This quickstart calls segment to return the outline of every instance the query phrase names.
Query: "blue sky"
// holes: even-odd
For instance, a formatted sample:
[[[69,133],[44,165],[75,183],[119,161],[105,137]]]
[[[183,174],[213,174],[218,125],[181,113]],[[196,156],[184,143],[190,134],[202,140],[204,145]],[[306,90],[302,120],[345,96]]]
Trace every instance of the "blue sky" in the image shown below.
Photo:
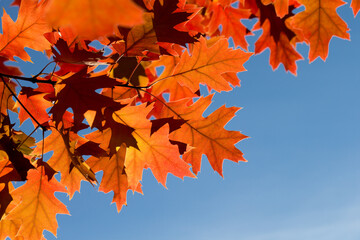
[[[236,240],[302,240],[306,239],[327,240],[360,240],[360,95],[360,17],[354,18],[348,5],[340,8],[339,12],[350,28],[351,42],[335,38],[331,40],[329,56],[325,63],[319,59],[309,65],[307,59],[298,63],[298,77],[285,72],[282,66],[273,73],[269,64],[269,51],[253,57],[245,65],[248,71],[240,74],[242,86],[230,92],[215,95],[213,103],[207,113],[211,112],[222,105],[244,107],[226,127],[227,129],[238,130],[251,137],[237,144],[249,162],[237,164],[229,161],[224,161],[224,179],[212,170],[205,158],[197,179],[178,179],[169,175],[166,189],[157,183],[149,170],[144,171],[143,186],[144,195],[128,193],[128,205],[118,215],[114,203],[111,206],[112,194],[99,193],[89,184],[83,183],[81,191],[69,202],[66,196],[57,194],[67,205],[72,216],[61,215],[57,217],[59,223],[58,238],[66,240],[71,239],[104,240],[121,239],[132,240],[139,239],[175,240],[186,239],[209,240],[215,239]],[[33,74],[40,67],[28,63],[23,65]],[[306,59],[309,48],[301,44],[298,48]],[[7,7],[10,1],[0,1],[1,7]],[[34,59],[42,58],[39,53],[33,53]],[[50,233],[46,233],[47,239],[56,239]],[[249,41],[256,39],[259,33],[254,37],[250,37]]]

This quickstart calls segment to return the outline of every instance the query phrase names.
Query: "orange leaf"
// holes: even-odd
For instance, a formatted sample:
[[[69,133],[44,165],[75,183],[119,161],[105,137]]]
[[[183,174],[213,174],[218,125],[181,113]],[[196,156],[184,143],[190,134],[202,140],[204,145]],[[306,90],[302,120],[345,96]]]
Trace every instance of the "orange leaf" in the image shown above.
[[[219,25],[222,25],[222,30],[220,34],[228,38],[232,37],[236,46],[239,46],[245,49],[249,48],[245,38],[249,31],[240,21],[242,19],[247,19],[252,13],[247,9],[242,9],[234,8],[230,6],[223,6],[218,3],[220,2],[214,2],[209,5],[208,11],[212,13],[208,26],[209,26],[209,35],[214,34],[218,29]]]
[[[17,200],[18,199],[22,201],[6,216],[5,220],[21,220],[21,226],[16,236],[22,236],[25,240],[30,239],[41,239],[43,230],[47,230],[56,235],[58,225],[56,219],[56,214],[69,214],[69,213],[65,205],[58,200],[54,195],[55,192],[66,192],[65,188],[54,178],[48,180],[48,176],[45,176],[43,166],[38,169],[29,170],[28,175],[28,181],[22,186],[11,192],[12,197]]]
[[[196,92],[199,88],[199,84],[207,84],[212,89],[219,91],[228,91],[233,89],[228,82],[220,75],[226,72],[238,72],[247,70],[242,66],[250,57],[253,53],[247,53],[239,49],[234,50],[228,48],[228,42],[226,38],[221,38],[209,47],[207,45],[205,38],[200,38],[200,42],[195,43],[191,57],[186,50],[182,55],[179,62],[176,66],[171,74],[167,76],[163,75],[154,82],[166,81],[168,83],[162,83],[166,86],[178,82],[180,85],[188,87],[192,92]],[[166,90],[164,87],[156,90],[157,93]]]
[[[51,31],[51,27],[47,23],[44,18],[44,11],[48,1],[41,0],[38,4],[38,0],[29,0],[25,1],[22,1],[20,7],[18,17],[16,22],[13,21],[8,14],[4,11],[2,19],[3,33],[0,37],[0,54],[5,56],[14,61],[14,55],[25,61],[30,61],[30,57],[23,48],[27,47],[34,50],[41,51],[50,48],[50,44],[43,35],[46,33]]]
[[[3,81],[1,79],[0,81],[0,106],[1,110],[0,112],[5,115],[8,115],[7,109],[14,109],[15,102],[11,96],[12,94],[5,85]],[[17,86],[14,82],[7,78],[3,78],[3,79],[14,93],[15,93],[15,87]]]
[[[8,237],[13,240],[22,240],[25,239],[21,236],[16,236],[21,224],[21,221],[17,220],[18,221],[2,219],[0,221],[0,240],[5,240],[7,236]]]
[[[263,33],[260,37],[255,44],[255,53],[259,53],[268,47],[271,49],[270,58],[270,64],[274,70],[282,63],[286,71],[289,71],[296,75],[297,64],[296,66],[296,61],[303,59],[301,55],[297,52],[291,44],[288,38],[284,32],[281,32],[279,38],[276,43],[274,39],[271,35],[270,30],[270,25],[269,20],[265,20],[263,24]]]
[[[336,9],[345,3],[341,0],[299,0],[299,2],[305,6],[305,11],[297,14],[289,20],[290,24],[295,28],[301,30],[306,41],[310,44],[309,59],[310,62],[314,61],[318,56],[325,60],[327,59],[329,43],[332,37],[335,36],[349,40],[349,36],[347,24],[340,18],[336,11]]]
[[[352,0],[351,5],[351,6],[353,10],[354,16],[356,17],[360,9],[360,0]]]
[[[152,88],[152,94],[156,95],[160,95],[163,91],[169,91],[170,95],[170,100],[178,100],[183,98],[192,97],[196,97],[196,96],[188,87],[184,86],[182,86],[177,82],[168,81],[164,80],[165,81],[158,81]],[[162,55],[158,61],[154,61],[149,67],[150,69],[154,69],[157,67],[161,66],[165,66],[164,70],[159,77],[159,79],[164,79],[168,76],[172,76],[171,75],[179,61],[180,61],[180,58],[178,57],[166,55]],[[155,70],[152,71],[155,72]]]
[[[138,148],[130,147],[127,150],[125,160],[125,170],[128,177],[128,184],[131,189],[135,190],[139,182],[142,178],[142,173],[145,166],[149,167],[158,181],[165,186],[166,182],[167,174],[170,173],[182,179],[184,176],[193,177],[193,175],[190,170],[190,166],[182,160],[179,156],[178,148],[170,143],[168,138],[169,128],[167,124],[151,135],[151,122],[146,117],[151,109],[151,107],[145,107],[145,104],[137,106],[130,106],[121,109],[113,114],[114,120],[135,129],[132,134],[137,141]]]
[[[145,24],[133,27],[129,32],[126,39],[126,44],[125,42],[115,43],[111,45],[115,48],[120,55],[123,54],[126,56],[139,56],[143,55],[143,50],[148,50],[151,52],[159,54],[160,52],[159,47],[156,43],[157,39],[153,25],[153,14],[147,12],[144,16]]]
[[[99,159],[94,157],[90,158],[86,161],[89,165],[95,172],[99,171],[103,171],[103,176],[100,185],[99,190],[105,193],[112,191],[114,192],[113,202],[115,202],[117,207],[118,212],[120,212],[122,205],[126,204],[126,194],[129,188],[128,187],[127,175],[126,175],[124,166],[126,150],[126,146],[124,143],[120,148],[111,158],[105,157]]]
[[[40,124],[46,123],[50,118],[46,110],[48,108],[52,107],[53,105],[52,103],[44,98],[44,96],[48,95],[48,93],[43,93],[35,91],[31,88],[27,87],[22,87],[22,89],[18,96],[19,100],[32,115]],[[21,124],[27,119],[30,117],[29,115],[24,109],[18,102],[16,102],[14,108],[20,108],[19,115],[20,124]],[[35,119],[31,118],[32,121],[34,126],[37,126],[37,123],[33,120]]]
[[[78,168],[70,168],[72,163],[76,166],[73,162],[74,161],[73,157],[65,143],[65,142],[61,134],[55,129],[54,129],[50,135],[44,139],[44,153],[48,152],[53,151],[53,156],[46,162],[56,171],[61,172],[61,183],[67,188],[70,198],[71,199],[76,191],[80,191],[80,187],[81,181],[86,179],[83,175]],[[42,146],[43,144],[41,140],[37,145],[33,153],[35,155],[40,155],[42,152]]]
[[[212,167],[216,171],[222,176],[222,164],[224,159],[228,159],[236,162],[241,161],[246,161],[243,157],[242,152],[235,147],[234,144],[247,137],[246,136],[236,131],[229,131],[224,129],[224,127],[229,120],[234,117],[235,113],[239,108],[233,107],[227,108],[223,106],[205,118],[201,114],[207,109],[211,102],[212,95],[209,96],[204,98],[203,97],[190,106],[186,105],[187,100],[166,103],[170,109],[164,110],[163,117],[169,117],[180,118],[187,120],[187,122],[181,126],[181,128],[171,133],[169,139],[182,142],[189,144],[192,148],[184,154],[183,159],[192,164],[192,168],[195,173],[200,172],[202,154],[206,155]]]
[[[104,36],[112,34],[116,26],[119,25],[123,27],[130,27],[143,23],[143,10],[130,0],[103,0],[94,2],[90,0],[53,0],[50,5],[47,17],[52,26],[56,28],[61,27],[69,26],[81,37],[91,40]]]

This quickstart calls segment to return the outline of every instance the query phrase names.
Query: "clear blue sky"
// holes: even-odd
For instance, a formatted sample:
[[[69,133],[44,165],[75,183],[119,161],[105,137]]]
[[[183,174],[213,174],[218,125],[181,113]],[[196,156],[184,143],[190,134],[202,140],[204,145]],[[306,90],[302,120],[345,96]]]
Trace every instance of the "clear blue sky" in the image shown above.
[[[149,170],[145,171],[143,182],[144,195],[128,193],[128,205],[118,214],[114,204],[110,205],[112,198],[112,194],[97,193],[93,187],[86,183],[82,185],[81,194],[76,194],[70,203],[65,195],[57,194],[67,205],[72,216],[58,215],[58,238],[62,240],[82,239],[93,240],[103,239],[150,240],[180,240],[185,239],[208,240],[340,240],[360,240],[360,59],[360,15],[355,20],[349,7],[344,5],[338,11],[350,26],[351,42],[335,38],[331,40],[329,57],[325,63],[319,59],[309,65],[307,60],[298,63],[298,77],[285,72],[282,66],[274,73],[268,63],[269,51],[254,57],[245,65],[248,71],[240,74],[242,86],[231,92],[216,94],[209,113],[222,105],[244,107],[228,125],[226,129],[237,130],[251,137],[236,145],[243,151],[248,162],[238,164],[228,161],[224,163],[224,180],[213,171],[205,159],[197,179],[187,178],[183,181],[172,176],[168,176],[167,189],[158,184]],[[308,48],[303,45],[298,47],[306,59]],[[33,74],[40,66],[25,64]],[[7,7],[10,1],[0,1],[1,7]],[[55,239],[50,233],[46,233],[47,239]],[[39,53],[34,53],[34,58],[40,58]],[[248,39],[252,42],[259,34]]]

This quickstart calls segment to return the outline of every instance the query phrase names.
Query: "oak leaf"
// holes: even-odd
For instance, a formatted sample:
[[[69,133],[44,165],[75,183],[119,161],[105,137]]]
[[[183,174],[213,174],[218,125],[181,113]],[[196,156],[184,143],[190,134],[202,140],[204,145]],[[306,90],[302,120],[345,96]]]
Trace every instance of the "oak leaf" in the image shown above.
[[[34,50],[41,51],[50,48],[50,43],[45,39],[44,34],[51,31],[51,27],[47,23],[44,16],[47,3],[45,0],[38,2],[38,0],[29,0],[25,1],[22,1],[20,7],[17,19],[15,23],[5,11],[2,18],[2,25],[3,33],[0,37],[0,55],[7,56],[11,61],[16,56],[25,61],[30,61],[30,57],[23,48],[27,47]]]
[[[163,82],[161,86],[154,85],[153,92],[156,95],[166,90],[168,86],[177,82],[182,86],[188,87],[192,92],[196,92],[199,88],[199,84],[206,84],[211,89],[218,91],[228,91],[232,89],[229,83],[222,76],[223,73],[230,72],[239,72],[247,70],[242,66],[250,57],[253,53],[247,53],[239,49],[233,50],[228,48],[228,43],[226,39],[222,38],[219,39],[208,48],[205,38],[200,38],[200,42],[195,43],[192,52],[191,56],[185,51],[173,71],[168,75],[161,75],[155,82]]]
[[[351,5],[351,6],[353,10],[354,16],[358,16],[357,15],[360,9],[360,1],[358,0],[352,0]]]
[[[151,130],[152,124],[146,117],[151,109],[151,107],[145,107],[145,104],[137,106],[128,106],[127,108],[123,108],[113,113],[114,120],[135,129],[132,134],[136,140],[138,148],[130,147],[127,150],[125,160],[125,169],[128,179],[128,184],[131,190],[135,190],[139,182],[142,178],[142,173],[145,166],[149,167],[158,181],[165,186],[166,182],[167,174],[171,173],[176,176],[182,178],[186,176],[193,177],[193,175],[190,170],[190,166],[181,159],[180,159],[177,146],[171,144],[168,137],[169,129],[167,124],[151,135]]]
[[[70,26],[79,37],[92,40],[109,35],[112,35],[117,25],[125,27],[131,27],[143,23],[143,10],[132,1],[130,0],[104,0],[100,3],[96,3],[90,0],[53,0],[50,5],[47,14],[47,18],[53,28]]]
[[[41,239],[43,230],[47,230],[56,235],[58,225],[56,219],[56,214],[69,214],[69,213],[65,205],[58,200],[54,195],[55,192],[66,192],[66,189],[54,178],[48,179],[48,176],[44,174],[44,169],[41,167],[37,169],[30,170],[28,174],[28,180],[24,185],[15,189],[11,194],[14,199],[21,201],[6,217],[5,220],[21,220],[21,225],[17,235],[24,237],[24,240],[31,239]]]
[[[341,0],[299,0],[297,1],[305,6],[305,11],[299,13],[292,17],[289,22],[294,28],[299,29],[310,46],[309,55],[309,61],[313,62],[317,57],[321,57],[324,61],[327,58],[328,54],[329,43],[332,37],[335,36],[345,39],[349,39],[349,36],[347,24],[340,18],[336,11],[336,9],[345,3]]]
[[[206,97],[202,97],[193,104],[189,106],[185,103],[189,100],[183,100],[167,103],[168,107],[166,111],[164,108],[163,117],[174,117],[174,119],[180,118],[188,121],[182,125],[180,129],[176,130],[169,135],[170,139],[188,144],[191,148],[183,155],[183,159],[191,164],[193,172],[196,173],[200,171],[202,154],[205,154],[214,170],[218,172],[222,177],[222,164],[224,159],[228,159],[236,162],[241,161],[246,161],[243,157],[242,152],[235,147],[234,144],[247,137],[246,136],[236,131],[229,131],[224,129],[224,127],[230,119],[234,117],[235,113],[239,108],[233,107],[227,108],[223,106],[205,118],[201,115],[208,107],[211,102],[212,95]]]
[[[124,163],[125,162],[126,146],[124,143],[115,154],[110,157],[105,157],[97,158],[93,157],[88,159],[87,162],[94,172],[103,171],[103,176],[99,187],[99,191],[106,193],[113,191],[114,193],[113,200],[116,204],[119,213],[123,205],[126,205],[126,194],[129,188],[128,187],[127,175],[126,175]]]
[[[47,152],[54,151],[51,157],[46,163],[57,172],[61,172],[61,178],[60,183],[65,186],[70,197],[71,200],[76,191],[80,191],[80,185],[82,180],[95,181],[95,176],[85,162],[78,162],[79,155],[75,155],[74,150],[76,141],[84,141],[80,137],[73,139],[66,139],[58,130],[54,129],[51,134],[42,141],[38,142],[36,148],[33,153],[33,155],[40,155]],[[70,146],[70,142],[75,143]],[[42,146],[43,146],[44,144],[44,150]]]
[[[147,50],[151,52],[159,54],[160,52],[159,45],[156,44],[157,38],[153,25],[153,13],[144,13],[144,24],[133,27],[126,35],[124,41],[115,42],[112,45],[117,52],[121,55],[123,54],[126,56],[139,56],[143,55],[143,51]]]
[[[19,115],[19,120],[21,125],[26,119],[30,118],[32,121],[35,128],[38,124],[35,122],[38,121],[42,125],[50,120],[50,118],[46,110],[54,105],[49,101],[44,98],[48,93],[39,92],[29,87],[22,87],[21,91],[18,96],[19,101],[23,104],[23,106],[16,102],[14,108],[20,108]],[[27,112],[28,111],[31,113],[32,117]],[[27,111],[23,108],[24,106],[27,110]],[[35,118],[36,120],[31,117]]]
[[[84,115],[87,111],[91,110],[101,115],[101,109],[104,107],[113,105],[114,101],[110,98],[100,94],[95,91],[97,89],[113,87],[119,83],[115,80],[106,76],[90,77],[86,72],[86,68],[61,81],[57,86],[58,90],[57,97],[57,101],[49,112],[53,114],[53,119],[56,123],[58,125],[61,121],[65,112],[68,108],[72,108],[74,115],[74,121],[75,127],[82,123],[84,119]]]

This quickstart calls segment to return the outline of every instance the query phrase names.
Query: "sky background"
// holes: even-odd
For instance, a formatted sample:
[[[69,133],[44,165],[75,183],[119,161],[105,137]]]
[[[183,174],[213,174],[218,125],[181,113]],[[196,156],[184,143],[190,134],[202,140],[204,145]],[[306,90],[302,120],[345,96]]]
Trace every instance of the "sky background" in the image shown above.
[[[82,183],[81,194],[76,193],[71,201],[63,194],[56,194],[67,206],[72,216],[58,215],[58,239],[65,240],[77,239],[98,240],[124,239],[129,240],[178,240],[186,239],[209,240],[305,240],[356,240],[360,239],[360,97],[360,17],[354,18],[348,4],[338,10],[351,29],[351,42],[333,37],[326,63],[318,59],[309,65],[307,57],[309,48],[303,44],[297,47],[306,60],[298,62],[298,77],[285,72],[282,66],[273,73],[269,63],[269,51],[253,57],[245,65],[248,71],[239,74],[242,86],[232,91],[214,95],[213,103],[206,113],[210,113],[222,105],[242,107],[235,118],[228,123],[226,129],[237,130],[251,137],[242,141],[236,145],[243,153],[248,162],[236,164],[228,160],[224,161],[224,179],[213,171],[204,156],[198,179],[181,180],[169,174],[166,189],[157,182],[149,170],[145,170],[142,183],[144,195],[128,193],[128,205],[118,214],[112,200],[112,194],[98,193],[89,183]],[[28,74],[38,72],[43,65],[22,64]],[[30,51],[35,62],[46,60],[40,53]],[[1,7],[7,9],[11,0],[0,0]],[[247,38],[251,43],[260,35],[258,31],[255,36]],[[48,232],[44,235],[49,239],[56,239]],[[18,8],[12,7],[13,16]]]

